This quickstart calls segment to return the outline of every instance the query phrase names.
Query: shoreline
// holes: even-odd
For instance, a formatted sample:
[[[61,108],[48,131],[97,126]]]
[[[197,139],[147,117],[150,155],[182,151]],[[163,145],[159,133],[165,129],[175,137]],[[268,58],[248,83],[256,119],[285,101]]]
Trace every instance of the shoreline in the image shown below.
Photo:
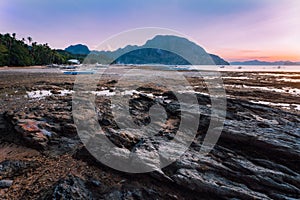
[[[203,72],[230,72],[253,73],[257,72],[266,73],[278,73],[276,74],[285,73],[300,73],[300,66],[290,65],[292,66],[283,66],[280,68],[276,67],[278,66],[266,65],[267,66],[261,65],[262,66],[246,65],[242,66],[238,65],[229,65],[224,67],[223,65],[215,65],[209,66],[205,65],[201,66],[194,66],[190,65],[186,66],[181,66],[169,65],[171,66],[163,65],[162,66],[156,65],[110,65],[109,68],[119,69],[117,68],[124,69],[128,68],[146,70],[163,71],[167,71],[190,72],[196,71]],[[14,71],[23,70],[29,70],[31,69],[36,70],[41,69],[41,70],[45,69],[52,70],[59,70],[59,68],[53,68],[45,66],[14,66],[10,67],[4,66],[6,67],[0,67],[0,72],[5,71],[16,70]],[[105,67],[97,68],[96,65],[91,65],[97,70],[105,69]],[[84,69],[84,67],[80,67],[77,69]],[[215,70],[210,70],[212,66]]]

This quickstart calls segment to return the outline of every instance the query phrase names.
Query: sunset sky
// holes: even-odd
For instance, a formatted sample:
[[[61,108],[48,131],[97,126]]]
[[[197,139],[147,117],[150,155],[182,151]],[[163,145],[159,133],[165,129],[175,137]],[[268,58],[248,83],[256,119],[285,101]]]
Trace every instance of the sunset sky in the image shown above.
[[[152,0],[146,1],[136,0],[11,0],[0,0],[0,33],[17,33],[18,38],[30,36],[39,43],[47,43],[53,48],[64,48],[72,44],[82,43],[87,45],[90,49],[94,49],[104,40],[115,34],[129,29],[145,27],[159,27],[173,29],[191,37],[195,41],[209,52],[219,55],[229,61],[237,61],[257,59],[266,61],[283,60],[300,61],[300,0]]]

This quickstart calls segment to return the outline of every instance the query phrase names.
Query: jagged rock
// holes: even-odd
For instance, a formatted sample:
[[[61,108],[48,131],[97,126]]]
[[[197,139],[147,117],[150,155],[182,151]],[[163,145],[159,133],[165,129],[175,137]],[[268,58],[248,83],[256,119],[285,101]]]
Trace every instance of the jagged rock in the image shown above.
[[[162,196],[157,192],[151,189],[144,188],[140,189],[139,188],[135,188],[132,186],[125,186],[120,189],[115,189],[105,194],[104,193],[103,199],[107,199],[108,200],[113,199],[117,200],[122,199],[130,200],[131,199],[140,199],[140,200],[144,199],[148,200],[153,199],[162,199]],[[173,199],[175,198],[171,198],[169,199]]]
[[[73,137],[77,135],[77,129],[75,124],[64,124],[62,129],[63,133],[63,135],[70,137]]]
[[[57,183],[53,186],[53,190],[51,194],[44,198],[47,199],[51,199],[55,200],[62,199],[77,200],[81,199],[84,200],[89,199],[93,199],[91,192],[86,188],[85,183],[82,179],[79,178],[72,175],[70,175],[64,179],[62,179]]]
[[[103,184],[98,180],[92,179],[94,180],[90,180],[90,183],[94,186],[99,187]]]
[[[57,90],[51,90],[51,93],[54,94],[61,94],[61,91]]]
[[[70,123],[72,123],[72,117],[69,112],[55,112],[50,114],[49,112],[48,118],[57,123],[65,122]]]
[[[34,147],[38,149],[45,149],[47,145],[48,140],[47,135],[49,135],[50,131],[49,133],[45,131],[44,131],[38,127],[38,122],[34,120],[28,120],[30,119],[26,120],[20,120],[17,122],[15,127],[16,131],[20,133],[23,139],[24,139],[28,146],[30,146]]]
[[[123,195],[121,191],[115,190],[111,192],[104,195],[104,199],[107,200],[118,200],[122,199]]]

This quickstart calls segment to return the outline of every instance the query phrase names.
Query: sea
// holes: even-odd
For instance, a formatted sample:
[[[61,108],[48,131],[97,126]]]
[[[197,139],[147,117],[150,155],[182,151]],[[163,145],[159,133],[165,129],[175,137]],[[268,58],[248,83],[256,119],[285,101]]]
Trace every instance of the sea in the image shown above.
[[[274,73],[285,72],[296,72],[294,73],[300,72],[300,65],[287,66],[287,65],[280,66],[268,65],[230,65],[173,65],[151,64],[146,65],[142,64],[143,65],[118,65],[108,66],[102,65],[104,66],[98,67],[88,66],[89,69],[94,70],[101,70],[108,68],[112,68],[117,71],[118,68],[137,67],[145,68],[149,69],[173,71],[192,71],[196,70],[203,71],[218,71],[223,72],[221,71],[244,72],[270,72]],[[15,72],[44,73],[62,73],[62,70],[55,68],[21,68],[23,67],[17,68],[10,68],[4,67],[6,68],[0,68],[0,72]],[[83,66],[78,69],[86,70],[85,66]]]
[[[223,71],[242,72],[300,72],[300,65],[296,65],[288,66],[284,65],[284,66],[264,65],[224,65],[220,66],[200,65],[188,65],[186,66],[172,66],[173,69],[176,70],[210,70]],[[171,66],[168,66],[169,69]]]

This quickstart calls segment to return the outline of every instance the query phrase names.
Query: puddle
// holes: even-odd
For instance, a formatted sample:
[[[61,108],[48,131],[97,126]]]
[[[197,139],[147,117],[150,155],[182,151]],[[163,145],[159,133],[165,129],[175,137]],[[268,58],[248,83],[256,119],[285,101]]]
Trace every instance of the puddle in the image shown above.
[[[222,79],[229,79],[242,80],[248,80],[252,78],[249,77],[222,77]]]
[[[44,98],[48,96],[55,95],[49,90],[35,90],[37,91],[32,91],[28,92],[27,90],[26,94],[27,93],[26,97],[33,99],[40,99]],[[70,94],[71,94],[75,91],[69,90],[59,90],[57,95],[60,96],[64,96]]]
[[[52,94],[52,92],[48,90],[38,90],[36,91],[26,92],[28,97],[31,98],[43,98],[49,96],[53,95]]]
[[[286,74],[288,73],[283,74],[279,73],[280,74],[276,73],[260,73],[257,75],[263,76],[267,76],[282,77],[299,77],[300,75],[300,74]]]
[[[225,86],[229,87],[242,88],[258,90],[270,91],[271,92],[284,93],[298,96],[299,94],[300,96],[300,89],[296,88],[292,88],[284,87],[281,89],[277,88],[267,87],[261,86],[263,87],[257,86],[252,86],[242,85],[238,85],[226,84]]]
[[[275,103],[264,101],[254,101],[252,100],[249,102],[259,104],[272,106],[285,108],[286,109],[290,109],[288,110],[292,109],[300,111],[300,104],[296,104],[280,103]]]
[[[113,92],[110,92],[110,90],[104,90],[102,91],[92,91],[91,93],[97,96],[113,96],[117,93]]]
[[[277,79],[277,81],[291,82],[294,83],[300,83],[300,79],[294,79],[284,78],[280,78],[282,79]]]
[[[74,91],[72,90],[60,90],[61,95],[60,93],[59,96],[63,96],[74,93]]]
[[[192,90],[181,90],[183,91],[178,91],[178,93],[183,94],[185,93],[192,94],[190,93],[195,94],[201,94],[202,95],[209,96],[209,94],[207,93],[194,91]]]
[[[26,97],[33,99],[40,99],[53,95],[64,96],[74,93],[74,91],[72,90],[60,90],[56,92],[59,94],[54,94],[49,90],[39,90],[35,91],[25,92],[27,93]],[[91,93],[97,96],[110,96],[121,95],[119,96],[138,94],[143,94],[149,97],[154,97],[154,95],[152,94],[147,94],[140,92],[136,90],[115,91],[108,90],[104,90],[100,91],[92,91]]]
[[[92,94],[95,94],[97,96],[113,96],[117,95],[122,96],[129,95],[138,94],[142,93],[136,90],[132,90],[118,91],[103,90],[101,91],[93,91]],[[148,95],[152,95],[153,96],[152,94],[148,94]]]

